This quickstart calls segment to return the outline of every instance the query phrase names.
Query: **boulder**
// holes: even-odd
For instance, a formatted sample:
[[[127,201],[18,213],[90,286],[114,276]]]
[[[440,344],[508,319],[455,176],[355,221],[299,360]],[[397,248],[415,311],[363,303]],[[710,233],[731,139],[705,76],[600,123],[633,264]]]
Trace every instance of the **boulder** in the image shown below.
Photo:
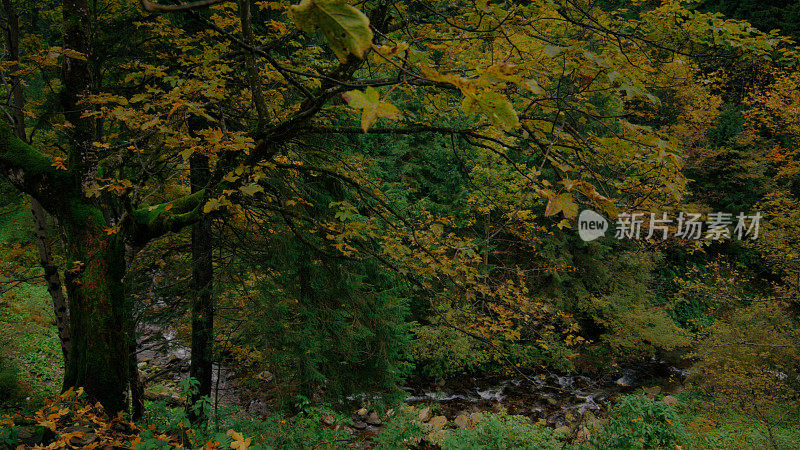
[[[426,422],[431,419],[432,414],[431,409],[430,407],[426,407],[421,410],[420,411],[418,415],[418,420],[421,422]]]
[[[677,398],[671,395],[666,395],[662,400],[662,402],[669,406],[675,406],[679,403]]]
[[[454,425],[459,428],[465,429],[467,428],[471,428],[471,422],[470,418],[467,414],[462,412],[462,413],[457,416],[454,420]]]
[[[436,429],[441,429],[445,427],[448,422],[447,418],[444,416],[439,415],[441,416],[436,416],[430,419],[430,424],[432,424],[435,430]]]
[[[662,388],[659,386],[654,386],[645,389],[646,396],[651,399],[658,395],[662,393]]]

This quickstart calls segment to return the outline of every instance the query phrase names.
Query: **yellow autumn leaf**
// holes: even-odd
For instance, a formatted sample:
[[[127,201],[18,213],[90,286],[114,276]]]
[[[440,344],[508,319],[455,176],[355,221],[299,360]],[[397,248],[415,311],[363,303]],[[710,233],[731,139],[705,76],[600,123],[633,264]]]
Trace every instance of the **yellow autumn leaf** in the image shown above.
[[[391,104],[380,100],[379,94],[377,90],[370,86],[365,92],[355,91],[344,92],[343,97],[350,107],[362,110],[361,125],[362,130],[366,133],[371,126],[376,122],[378,118],[386,118],[392,120],[396,120],[400,118],[400,112],[398,108]]]
[[[235,431],[231,429],[227,431],[227,435],[232,438],[233,442],[230,445],[231,449],[245,450],[245,449],[249,448],[251,442],[251,438],[244,438],[242,433]]]

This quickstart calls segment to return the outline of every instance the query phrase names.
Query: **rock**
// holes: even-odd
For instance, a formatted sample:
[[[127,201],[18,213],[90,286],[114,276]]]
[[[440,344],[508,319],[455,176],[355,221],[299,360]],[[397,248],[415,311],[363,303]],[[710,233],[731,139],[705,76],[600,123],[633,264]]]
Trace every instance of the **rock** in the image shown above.
[[[448,436],[449,432],[445,430],[435,430],[427,434],[426,439],[427,441],[438,446],[440,446],[443,442]]]
[[[432,415],[430,407],[426,407],[419,411],[418,420],[421,422],[426,422],[430,419]]]
[[[16,427],[18,445],[24,446],[23,448],[38,446],[47,446],[56,439],[56,434],[48,428],[40,426],[23,426],[21,427]]]
[[[646,396],[651,399],[658,395],[662,393],[662,388],[659,386],[655,386],[645,389]]]
[[[377,413],[373,412],[366,418],[366,423],[373,426],[380,426],[382,423],[379,417],[378,417]]]
[[[366,408],[362,408],[358,410],[357,409],[356,413],[359,417],[366,418],[369,413],[368,409]]]
[[[77,448],[83,448],[89,445],[98,440],[98,436],[93,433],[88,433],[80,437],[76,436],[70,439],[69,444]]]
[[[352,427],[355,429],[359,430],[363,430],[367,428],[367,424],[363,422],[359,421],[355,421]]]
[[[335,424],[335,420],[331,417],[323,417],[321,421],[324,425],[330,427],[334,425]]]
[[[669,406],[675,406],[679,403],[677,398],[671,395],[666,395],[662,400],[662,402]]]
[[[430,419],[430,425],[431,423],[436,430],[441,429],[445,427],[448,421],[446,417],[444,416],[436,416]]]
[[[554,432],[565,436],[569,434],[571,432],[570,431],[569,427],[563,425],[556,428],[555,428]]]
[[[470,428],[471,426],[471,422],[469,416],[465,413],[460,413],[454,420],[454,425],[459,428],[465,429],[466,428]]]
[[[549,403],[551,405],[556,405],[558,403],[556,399],[549,397],[547,398],[546,399],[547,403]]]

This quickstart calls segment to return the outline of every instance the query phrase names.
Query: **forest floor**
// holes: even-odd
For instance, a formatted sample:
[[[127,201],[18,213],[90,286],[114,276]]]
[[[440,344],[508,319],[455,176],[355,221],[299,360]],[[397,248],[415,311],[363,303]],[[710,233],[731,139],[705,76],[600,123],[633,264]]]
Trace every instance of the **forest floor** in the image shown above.
[[[12,281],[0,285],[0,347],[0,392],[7,388],[25,394],[17,396],[24,403],[29,403],[34,406],[60,391],[63,372],[63,362],[51,300],[40,276],[42,270],[36,263],[36,250],[30,241],[31,215],[27,208],[21,207],[7,211],[0,219],[0,252],[4,257],[0,263],[0,273],[3,279]],[[17,386],[3,386],[4,380],[16,379]],[[20,277],[34,277],[26,281],[13,281]]]

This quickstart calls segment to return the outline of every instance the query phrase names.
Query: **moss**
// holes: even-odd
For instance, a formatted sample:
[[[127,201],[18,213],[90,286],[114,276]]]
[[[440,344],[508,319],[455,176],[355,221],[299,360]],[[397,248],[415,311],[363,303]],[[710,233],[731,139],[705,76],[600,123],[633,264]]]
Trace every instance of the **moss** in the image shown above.
[[[177,231],[181,228],[199,219],[199,212],[205,197],[205,189],[195,193],[178,198],[172,201],[149,207],[142,208],[134,212],[134,220],[136,224],[145,227],[148,234],[157,236],[170,231]]]
[[[104,227],[106,223],[101,209],[93,205],[88,204],[81,202],[78,198],[73,198],[69,200],[70,208],[73,218],[73,222],[79,226],[84,226],[90,222],[90,218],[94,225]]]
[[[8,124],[0,120],[0,164],[12,169],[22,169],[27,174],[31,175],[48,174],[46,173],[55,174],[57,169],[52,166],[53,160],[32,148],[14,135]]]

